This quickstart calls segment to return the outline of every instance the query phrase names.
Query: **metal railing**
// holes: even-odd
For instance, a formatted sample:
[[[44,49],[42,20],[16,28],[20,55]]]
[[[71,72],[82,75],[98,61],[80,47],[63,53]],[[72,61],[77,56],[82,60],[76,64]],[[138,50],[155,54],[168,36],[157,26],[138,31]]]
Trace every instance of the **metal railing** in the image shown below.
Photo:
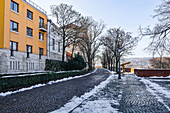
[[[32,6],[40,11],[45,14],[47,14],[47,12],[39,6],[32,1],[30,0],[22,0],[24,1]]]
[[[41,24],[43,23],[39,23],[39,28],[42,28],[47,29],[47,24],[43,24],[45,23]]]

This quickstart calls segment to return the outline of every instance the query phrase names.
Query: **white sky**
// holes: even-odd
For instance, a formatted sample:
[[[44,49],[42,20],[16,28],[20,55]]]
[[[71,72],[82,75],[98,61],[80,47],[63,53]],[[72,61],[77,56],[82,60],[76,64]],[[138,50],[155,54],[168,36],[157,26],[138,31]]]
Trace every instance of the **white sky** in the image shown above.
[[[161,0],[31,0],[33,1],[41,7],[47,11],[47,15],[51,15],[50,9],[50,5],[58,5],[61,3],[65,3],[73,6],[73,8],[85,16],[91,16],[97,21],[102,20],[104,21],[106,25],[106,29],[117,27],[120,27],[126,31],[134,33],[131,35],[136,36],[140,35],[139,34],[138,30],[139,26],[145,27],[149,25],[153,26],[157,21],[157,20],[152,18],[152,15],[154,15],[154,10],[160,3],[161,5]],[[150,55],[143,50],[149,43],[149,39],[147,38],[143,38],[139,43],[135,50],[134,51],[134,55],[132,56],[127,56],[130,57],[151,57],[151,55]]]

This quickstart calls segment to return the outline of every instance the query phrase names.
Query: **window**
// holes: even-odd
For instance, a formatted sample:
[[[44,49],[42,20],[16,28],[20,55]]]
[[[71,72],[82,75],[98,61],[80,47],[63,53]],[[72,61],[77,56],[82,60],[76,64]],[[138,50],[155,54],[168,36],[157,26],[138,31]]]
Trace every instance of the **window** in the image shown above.
[[[33,30],[31,28],[27,27],[27,36],[31,36],[32,38],[33,34]]]
[[[20,70],[20,62],[18,60],[18,70]]]
[[[13,60],[13,70],[15,70],[15,62]]]
[[[14,51],[18,51],[18,43],[16,42],[10,41],[10,44],[11,56],[14,56]]]
[[[18,23],[15,22],[11,20],[10,23],[10,30],[17,32],[18,32]]]
[[[12,61],[10,61],[10,70],[12,70]]]
[[[15,2],[11,0],[11,10],[16,11],[14,12],[19,12],[19,5]]]
[[[58,52],[60,52],[60,42],[58,42]]]
[[[39,40],[42,40],[43,42],[44,38],[44,34],[40,32],[39,33]]]
[[[33,12],[32,12],[29,10],[27,10],[27,18],[28,18],[32,20],[33,20]]]
[[[41,59],[41,57],[43,54],[43,48],[39,48],[39,59]]]
[[[39,18],[39,26],[40,28],[43,27],[44,23],[44,19],[40,17]]]
[[[18,68],[18,63],[16,62],[15,61],[16,65],[16,71]]]
[[[55,39],[53,39],[52,42],[52,47],[54,51],[55,49]]]
[[[30,53],[32,53],[32,46],[28,45],[26,45],[27,58],[30,58]]]

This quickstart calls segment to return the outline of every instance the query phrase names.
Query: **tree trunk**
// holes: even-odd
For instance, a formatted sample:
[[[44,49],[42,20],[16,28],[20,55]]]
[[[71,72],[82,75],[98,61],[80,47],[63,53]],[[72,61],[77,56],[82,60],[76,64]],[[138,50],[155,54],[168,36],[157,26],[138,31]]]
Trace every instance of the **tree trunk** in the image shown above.
[[[119,60],[116,56],[116,70],[117,74],[119,72],[118,68]]]
[[[74,43],[73,46],[72,51],[71,58],[73,58],[74,50],[74,45],[75,47]]]
[[[113,71],[113,59],[111,57],[111,71]]]
[[[163,69],[164,67],[162,63],[162,55],[160,58],[160,68]]]
[[[88,71],[91,71],[92,69],[92,61],[89,61],[88,64],[89,68]]]
[[[65,52],[65,38],[63,38],[63,47],[62,58],[62,62],[64,62]]]

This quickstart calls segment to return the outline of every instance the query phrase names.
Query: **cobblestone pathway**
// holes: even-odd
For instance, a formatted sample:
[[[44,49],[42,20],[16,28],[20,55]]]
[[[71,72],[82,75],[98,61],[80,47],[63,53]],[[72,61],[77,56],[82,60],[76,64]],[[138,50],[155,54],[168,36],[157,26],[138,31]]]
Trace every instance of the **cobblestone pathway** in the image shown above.
[[[122,98],[120,101],[120,109],[122,112],[129,113],[133,113],[131,112],[138,113],[142,112],[145,113],[169,113],[169,112],[165,106],[160,102],[159,102],[157,98],[148,91],[147,92],[146,87],[144,83],[140,82],[139,81],[138,79],[131,76],[127,76],[123,85],[122,84],[123,89]]]
[[[80,111],[83,113],[85,113],[92,112],[97,113],[94,111],[99,111],[101,112],[96,112],[98,113],[102,112],[101,111],[107,113],[117,113],[115,112],[124,113],[170,113],[166,107],[165,106],[165,105],[158,101],[158,99],[147,90],[146,85],[137,78],[132,76],[133,75],[125,75],[121,80],[113,79],[106,87],[96,94],[91,97],[80,105],[78,108],[73,111],[73,113],[79,113]],[[170,100],[165,100],[167,99],[163,100],[166,101],[166,104],[170,103]]]
[[[80,96],[87,92],[88,92],[103,81],[104,81],[108,78],[110,74],[106,70],[102,69],[97,69],[97,71],[85,77],[80,78],[67,81],[49,85],[22,92],[6,96],[7,97],[0,97],[0,113],[46,113],[55,110],[59,108],[65,104],[71,99],[75,96],[79,97]]]

